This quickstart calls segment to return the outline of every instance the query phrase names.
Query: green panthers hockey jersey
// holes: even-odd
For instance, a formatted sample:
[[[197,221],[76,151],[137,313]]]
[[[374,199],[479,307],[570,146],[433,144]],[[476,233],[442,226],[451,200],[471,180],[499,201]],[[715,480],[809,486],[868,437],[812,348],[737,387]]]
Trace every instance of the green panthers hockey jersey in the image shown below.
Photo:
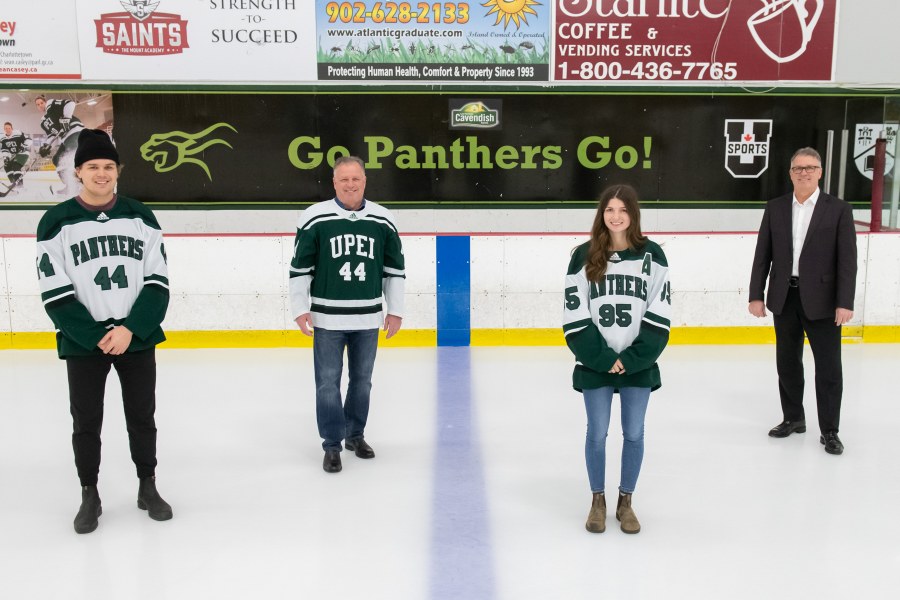
[[[32,144],[31,138],[17,130],[13,130],[11,134],[0,136],[0,159],[11,159],[20,154],[25,154],[27,156]]]
[[[405,265],[400,238],[391,212],[367,199],[359,211],[347,211],[334,199],[318,203],[304,210],[299,219],[289,277],[290,300],[293,319],[309,312],[314,326],[332,330],[378,329],[384,324],[383,297],[389,314],[403,317],[405,281]]]
[[[662,384],[656,361],[668,342],[671,316],[671,291],[666,257],[658,244],[648,240],[641,249],[614,252],[610,258],[605,275],[600,282],[588,282],[585,267],[590,241],[580,245],[573,253],[566,277],[563,328],[567,344],[577,358],[573,376],[573,387],[578,390],[606,387],[649,387],[656,390]],[[625,374],[608,373],[618,358],[625,369]]]
[[[166,339],[160,326],[169,302],[168,272],[161,229],[153,213],[141,202],[119,195],[111,209],[104,211],[88,210],[72,198],[49,209],[39,222],[37,233],[37,271],[43,304],[57,330],[57,344],[60,357],[101,353],[97,344],[113,326],[124,325],[134,334],[128,352],[150,348]]]

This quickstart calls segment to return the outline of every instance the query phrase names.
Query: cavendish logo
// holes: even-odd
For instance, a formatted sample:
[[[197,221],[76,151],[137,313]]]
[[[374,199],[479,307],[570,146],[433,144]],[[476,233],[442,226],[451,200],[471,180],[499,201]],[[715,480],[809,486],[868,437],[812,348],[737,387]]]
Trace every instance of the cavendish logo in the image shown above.
[[[748,18],[747,25],[756,44],[769,58],[779,63],[791,62],[803,54],[807,48],[823,10],[825,0],[762,0],[763,6]],[[815,4],[811,13],[806,6]]]
[[[127,12],[101,14],[99,19],[94,20],[97,38],[96,46],[106,53],[139,56],[153,56],[179,54],[189,47],[187,32],[187,22],[178,14],[155,12],[160,2],[147,0],[124,0],[120,2]]]
[[[458,108],[451,108],[451,112],[450,129],[488,129],[497,128],[500,124],[500,111],[498,110],[489,108],[483,101],[473,101],[465,104]]]
[[[757,178],[767,170],[769,158],[770,142],[773,125],[773,120],[748,120],[726,119],[725,124],[725,169],[735,178]]]
[[[154,163],[154,170],[159,173],[169,172],[185,164],[193,164],[199,166],[206,174],[211,182],[212,179],[209,168],[203,160],[195,157],[214,145],[224,145],[229,148],[233,148],[226,140],[217,138],[205,139],[213,132],[224,127],[236,133],[236,129],[229,124],[220,122],[210,126],[202,131],[194,134],[190,134],[181,131],[153,134],[148,141],[141,145],[140,150],[141,156],[145,161]]]
[[[871,180],[873,179],[875,156],[875,141],[882,131],[886,140],[885,174],[890,173],[895,161],[894,151],[898,127],[896,123],[889,124],[879,123],[867,123],[865,124],[857,124],[855,129],[854,160],[858,170],[861,174]]]
[[[522,23],[528,24],[526,14],[538,15],[530,6],[541,4],[533,0],[487,0],[482,6],[490,9],[485,16],[487,17],[496,13],[496,19],[494,26],[499,25],[501,21],[504,21],[503,27],[505,31],[511,22],[515,23],[517,31]]]

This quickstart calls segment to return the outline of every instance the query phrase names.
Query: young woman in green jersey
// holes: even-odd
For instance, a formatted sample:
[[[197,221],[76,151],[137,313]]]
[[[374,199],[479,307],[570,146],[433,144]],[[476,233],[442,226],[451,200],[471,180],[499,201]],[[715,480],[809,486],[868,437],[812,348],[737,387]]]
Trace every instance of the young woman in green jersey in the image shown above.
[[[632,496],[638,480],[644,453],[644,421],[651,391],[661,387],[660,373],[656,361],[668,342],[671,307],[667,260],[661,248],[642,234],[637,192],[628,185],[616,185],[602,192],[589,240],[573,251],[566,278],[563,331],[576,360],[572,386],[583,394],[588,422],[585,446],[585,457],[593,499],[585,529],[595,533],[605,532],[606,507],[605,490],[606,445],[613,394],[619,393],[624,441],[616,515],[625,533],[639,533],[640,525],[632,508]]]

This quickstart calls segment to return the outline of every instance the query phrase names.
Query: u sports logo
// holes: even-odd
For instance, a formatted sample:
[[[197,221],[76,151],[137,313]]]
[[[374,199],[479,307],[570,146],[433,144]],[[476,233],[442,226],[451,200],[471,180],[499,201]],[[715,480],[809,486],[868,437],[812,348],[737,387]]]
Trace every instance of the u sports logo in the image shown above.
[[[210,126],[200,132],[191,134],[181,131],[175,131],[153,134],[140,148],[141,157],[148,162],[153,162],[155,171],[159,173],[168,172],[173,170],[184,164],[193,164],[201,168],[212,182],[210,170],[206,163],[196,156],[203,154],[208,148],[217,145],[223,145],[231,149],[231,145],[225,139],[210,137],[213,132],[222,128],[226,128],[236,133],[236,129],[227,123],[221,122]]]
[[[725,157],[725,169],[735,178],[758,178],[768,167],[770,143],[773,125],[773,120],[749,120],[727,119],[725,123],[725,136],[726,140]]]

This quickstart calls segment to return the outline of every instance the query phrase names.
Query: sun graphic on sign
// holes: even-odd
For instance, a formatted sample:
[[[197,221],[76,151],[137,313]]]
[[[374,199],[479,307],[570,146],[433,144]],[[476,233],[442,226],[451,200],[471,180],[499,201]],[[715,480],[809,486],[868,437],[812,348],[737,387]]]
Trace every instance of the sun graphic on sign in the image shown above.
[[[504,25],[505,30],[511,21],[515,23],[517,30],[520,26],[520,21],[527,24],[526,13],[538,15],[531,7],[533,5],[541,5],[534,0],[489,0],[481,6],[492,8],[485,16],[497,13],[497,19],[494,25],[499,25],[501,20],[505,20]]]

